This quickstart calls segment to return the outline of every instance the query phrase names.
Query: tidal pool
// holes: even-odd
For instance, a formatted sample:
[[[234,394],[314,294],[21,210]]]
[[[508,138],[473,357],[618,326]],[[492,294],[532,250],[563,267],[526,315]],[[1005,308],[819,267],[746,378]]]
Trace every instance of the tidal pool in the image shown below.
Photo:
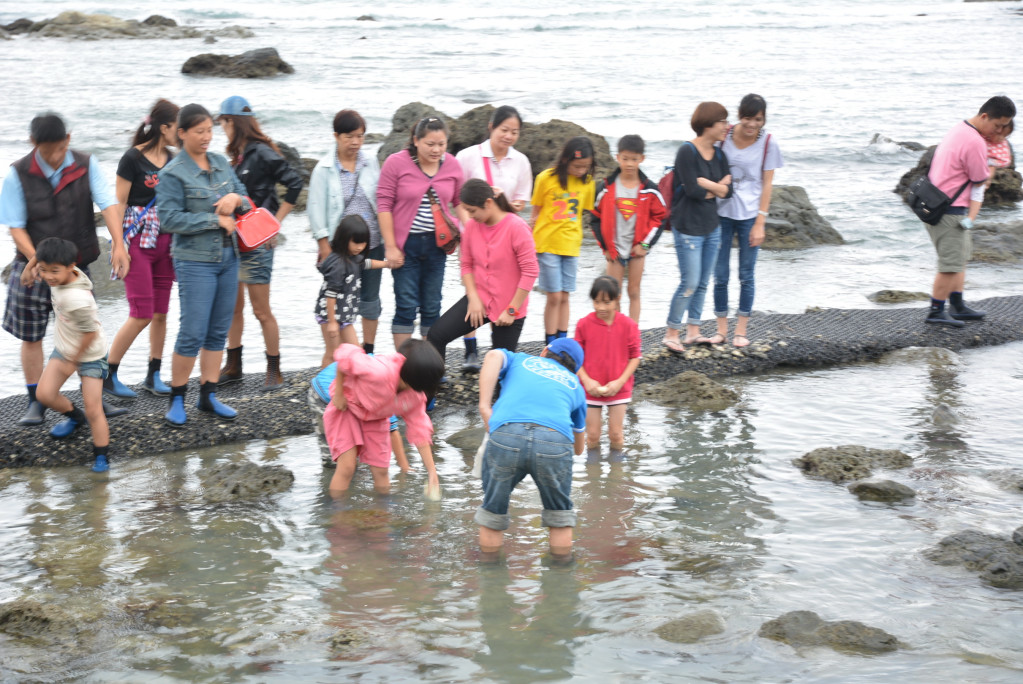
[[[548,564],[538,498],[528,482],[516,494],[505,562],[488,567],[478,561],[472,515],[479,502],[478,483],[470,474],[471,457],[443,440],[477,422],[473,414],[454,410],[437,413],[438,461],[445,497],[435,504],[422,500],[422,471],[399,477],[389,498],[374,497],[368,474],[359,473],[350,497],[331,501],[314,436],[115,461],[108,477],[84,469],[0,469],[0,609],[35,601],[48,611],[21,625],[0,624],[0,681],[107,682],[428,681],[784,681],[1019,682],[1023,677],[1023,592],[991,588],[963,568],[934,565],[921,554],[945,535],[970,527],[1005,535],[1023,524],[1023,490],[1005,486],[1004,472],[1022,473],[1017,447],[1023,428],[1018,402],[1023,390],[1023,343],[962,353],[907,351],[878,363],[729,380],[743,401],[728,411],[699,414],[637,401],[629,411],[625,462],[576,460],[574,497],[580,516],[574,566]],[[912,468],[880,474],[913,487],[918,496],[909,504],[861,503],[842,486],[805,477],[790,460],[816,447],[844,444],[901,449],[916,459]],[[826,620],[855,619],[892,633],[905,645],[897,652],[876,656],[848,655],[824,648],[798,649],[756,636],[761,623],[793,610],[813,610]],[[256,502],[204,503],[200,479],[215,463],[242,459],[285,466],[297,476],[291,490]],[[668,621],[707,608],[722,617],[726,631],[686,645],[664,641],[653,630]],[[939,403],[952,408],[960,422],[937,426],[931,415]]]

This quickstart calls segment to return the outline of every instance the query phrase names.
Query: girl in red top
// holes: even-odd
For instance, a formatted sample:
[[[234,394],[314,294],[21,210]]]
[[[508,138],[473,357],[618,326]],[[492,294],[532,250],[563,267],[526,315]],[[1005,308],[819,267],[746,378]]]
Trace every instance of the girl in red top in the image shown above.
[[[575,339],[583,347],[585,360],[578,374],[586,392],[588,408],[586,425],[587,445],[589,449],[599,449],[603,407],[608,407],[608,430],[612,457],[624,449],[624,434],[623,429],[626,406],[631,400],[635,372],[639,364],[642,352],[640,335],[637,322],[619,312],[621,289],[615,277],[604,275],[595,280],[589,292],[595,310],[576,324]]]

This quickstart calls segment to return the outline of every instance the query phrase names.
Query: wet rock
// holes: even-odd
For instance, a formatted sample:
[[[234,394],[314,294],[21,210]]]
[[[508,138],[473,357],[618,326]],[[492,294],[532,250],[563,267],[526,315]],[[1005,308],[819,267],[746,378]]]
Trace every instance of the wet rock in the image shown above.
[[[180,26],[172,19],[159,15],[152,15],[141,22],[133,19],[123,19],[104,14],[88,14],[76,11],[65,11],[55,17],[34,22],[26,19],[20,19],[10,25],[17,28],[12,33],[29,33],[34,36],[64,38],[79,40],[144,39],[187,39],[220,34],[246,38],[254,36],[250,30],[239,26],[225,27],[211,31],[192,26]]]
[[[232,78],[269,78],[282,73],[287,74],[295,73],[293,67],[283,60],[275,48],[262,48],[245,52],[240,55],[229,55],[206,53],[189,58],[181,68],[182,73],[196,75]]]
[[[827,646],[838,651],[865,654],[872,654],[890,652],[898,649],[900,644],[897,638],[880,629],[868,626],[857,621],[824,621],[813,611],[793,611],[765,623],[758,632],[759,636],[775,640],[797,647]]]
[[[21,18],[1,27],[7,32],[12,35],[17,35],[29,32],[34,23],[32,20],[25,18]]]
[[[342,652],[359,648],[368,644],[367,636],[357,629],[351,628],[339,629],[329,640],[330,649],[336,652]]]
[[[1023,493],[1023,472],[1017,470],[1007,469],[1002,470],[991,471],[984,474],[985,478],[1003,488],[1018,493]]]
[[[170,18],[159,15],[151,15],[141,22],[143,24],[148,26],[171,27],[175,27],[178,25],[176,21]]]
[[[1023,260],[1023,220],[1003,223],[980,223],[975,226],[972,232],[973,250],[971,261],[975,262],[996,263],[1014,263]]]
[[[371,21],[375,22],[378,21],[376,18],[370,15],[362,15],[358,17],[357,16],[356,21]]]
[[[285,491],[290,488],[295,479],[292,472],[280,466],[261,466],[248,461],[236,463],[223,463],[214,467],[202,478],[203,496],[207,501],[216,502],[255,498]]]
[[[818,245],[835,245],[844,244],[844,239],[827,220],[822,217],[813,205],[804,189],[797,186],[782,186],[774,186],[770,208],[770,215],[765,222],[765,238],[763,249],[775,250],[807,248]]]
[[[29,599],[20,599],[12,602],[0,605],[0,632],[16,637],[31,638],[45,636],[64,636],[74,634],[77,630],[74,618],[54,603],[42,603]]]
[[[494,109],[493,105],[484,105],[470,110],[455,119],[424,103],[414,102],[399,107],[392,119],[392,129],[378,152],[378,158],[381,163],[391,154],[404,148],[408,143],[410,131],[417,122],[427,116],[437,116],[446,122],[451,132],[447,151],[454,154],[466,147],[478,144],[489,137],[488,128],[489,119]],[[607,141],[600,135],[586,130],[577,124],[556,119],[542,124],[523,122],[520,138],[515,147],[529,158],[534,176],[554,164],[563,144],[571,137],[582,135],[588,136],[594,145],[598,175],[609,173],[615,166]]]
[[[1013,168],[996,169],[992,178],[992,182],[985,193],[983,207],[1010,206],[1017,202],[1023,200],[1023,176]],[[931,146],[925,151],[914,168],[908,171],[901,177],[894,190],[907,204],[909,199],[909,187],[919,178],[928,172],[936,146]],[[963,191],[969,193],[969,188]]]
[[[927,347],[913,346],[902,349],[895,350],[884,355],[879,361],[886,363],[899,365],[907,363],[920,362],[939,367],[957,367],[962,365],[961,357],[955,351],[941,347]]]
[[[793,464],[802,469],[807,476],[829,480],[837,484],[855,480],[862,480],[871,476],[872,468],[893,469],[904,468],[912,465],[912,458],[901,451],[893,450],[874,449],[857,445],[818,448],[794,460]]]
[[[962,421],[957,412],[945,404],[940,404],[934,408],[931,419],[934,424],[940,426],[948,426],[957,424]]]
[[[924,552],[925,557],[939,565],[962,565],[967,569],[979,573],[982,580],[995,587],[1018,590],[1023,589],[1023,539],[1023,528],[1019,528],[1013,534],[1012,538],[982,532],[972,529],[968,529],[943,538],[936,546]]]
[[[5,30],[1,28],[0,29],[0,40],[12,40],[12,38],[10,34]]]
[[[889,480],[867,481],[857,481],[848,486],[849,491],[863,501],[886,502],[899,502],[916,497],[916,492],[908,486]]]
[[[895,145],[906,150],[914,152],[920,152],[925,150],[927,147],[920,143],[911,141],[895,141],[879,133],[875,133],[870,142],[871,145],[884,145],[888,144]]]
[[[460,430],[444,440],[457,449],[464,451],[476,451],[483,439],[486,432],[485,428],[481,427],[473,427]]]
[[[646,384],[636,388],[636,392],[646,399],[668,406],[683,406],[696,410],[723,410],[739,401],[739,394],[712,380],[704,374],[694,371],[685,371],[667,380],[654,384]]]
[[[725,623],[718,613],[709,609],[696,612],[671,621],[660,626],[654,630],[657,635],[665,640],[677,643],[694,643],[703,638],[724,632],[726,627]]]
[[[927,301],[931,298],[929,293],[897,290],[881,290],[867,296],[870,301],[887,304],[904,303],[918,301]]]

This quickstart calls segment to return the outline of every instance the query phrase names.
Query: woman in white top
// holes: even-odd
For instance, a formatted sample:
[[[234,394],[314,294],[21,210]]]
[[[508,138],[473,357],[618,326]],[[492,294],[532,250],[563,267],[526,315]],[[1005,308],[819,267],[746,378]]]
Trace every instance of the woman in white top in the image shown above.
[[[496,194],[503,194],[517,213],[522,211],[531,198],[533,177],[530,163],[527,157],[513,147],[520,135],[522,120],[518,111],[512,106],[504,105],[495,109],[488,123],[489,139],[459,151],[456,157],[463,169],[465,182],[475,177],[485,181],[494,189]],[[465,348],[465,359],[462,370],[479,370],[480,365],[474,332],[464,338]],[[469,218],[459,206],[459,219],[464,226]]]
[[[739,252],[738,271],[740,286],[736,323],[732,343],[736,347],[748,346],[747,327],[752,308],[755,290],[754,277],[757,254],[765,236],[765,221],[768,215],[772,194],[774,170],[783,166],[783,159],[776,141],[764,129],[766,118],[766,102],[760,95],[748,94],[741,101],[739,107],[739,122],[725,138],[722,148],[728,160],[732,177],[733,193],[729,199],[718,199],[718,212],[721,229],[721,240],[715,272],[714,297],[714,309],[717,322],[717,333],[710,339],[714,343],[723,343],[727,338],[728,291],[729,265],[733,236],[737,237]]]

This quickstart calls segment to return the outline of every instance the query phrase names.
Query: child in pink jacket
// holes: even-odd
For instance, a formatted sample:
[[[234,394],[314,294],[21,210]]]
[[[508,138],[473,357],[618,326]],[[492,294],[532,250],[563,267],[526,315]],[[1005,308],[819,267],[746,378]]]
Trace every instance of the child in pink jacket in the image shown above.
[[[369,465],[377,493],[386,494],[390,489],[388,470],[391,455],[390,422],[391,415],[399,415],[405,420],[407,438],[418,450],[428,474],[427,494],[430,498],[439,495],[439,482],[432,456],[431,443],[433,428],[426,411],[427,395],[435,391],[444,372],[444,362],[433,346],[422,340],[410,339],[400,346],[398,353],[369,356],[357,345],[341,344],[333,354],[337,365],[337,377],[330,387],[331,401],[323,415],[325,437],[337,466],[329,486],[329,491],[333,496],[347,490],[359,462]]]

